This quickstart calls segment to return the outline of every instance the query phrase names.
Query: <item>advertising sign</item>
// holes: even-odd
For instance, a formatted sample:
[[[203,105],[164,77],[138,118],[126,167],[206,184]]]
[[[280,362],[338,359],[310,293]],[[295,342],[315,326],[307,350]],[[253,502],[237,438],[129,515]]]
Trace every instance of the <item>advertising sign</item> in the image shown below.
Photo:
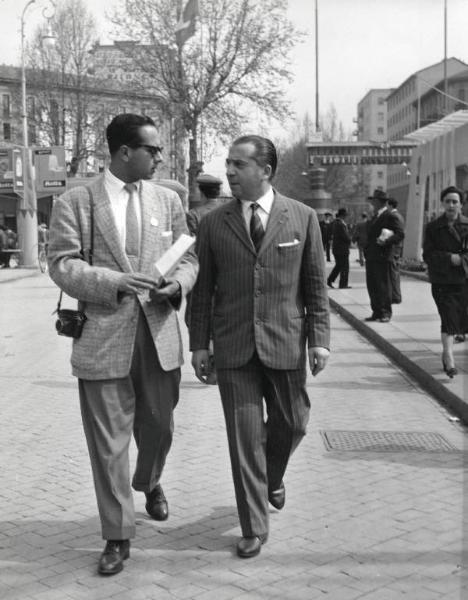
[[[12,158],[12,154],[11,150],[7,148],[2,148],[4,149],[0,149],[0,193],[2,192],[9,193],[13,192],[13,181]]]
[[[37,193],[60,194],[66,190],[66,169],[65,152],[63,146],[54,146],[45,148],[34,148],[33,153],[33,163],[35,168],[36,186]]]

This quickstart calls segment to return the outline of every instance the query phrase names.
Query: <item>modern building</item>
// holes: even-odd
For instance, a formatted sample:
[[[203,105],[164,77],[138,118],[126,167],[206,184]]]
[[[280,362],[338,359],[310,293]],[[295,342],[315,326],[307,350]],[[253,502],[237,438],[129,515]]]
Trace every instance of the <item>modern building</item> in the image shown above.
[[[389,93],[387,100],[387,123],[388,141],[399,140],[423,126],[423,118],[427,118],[431,115],[431,120],[437,116],[441,117],[453,111],[458,100],[445,104],[444,86],[441,82],[455,81],[452,91],[456,92],[458,88],[455,82],[468,68],[467,64],[456,58],[448,58],[448,59],[422,69],[411,75],[400,85]],[[409,181],[411,173],[408,165],[405,163],[398,166],[388,166],[386,187],[388,194],[398,200],[401,213],[406,214],[409,200]],[[433,91],[440,96],[440,100],[434,101]],[[438,106],[437,115],[434,109],[433,102]],[[425,105],[425,113],[423,113],[423,98]],[[430,97],[426,96],[429,91]]]
[[[387,142],[387,104],[386,100],[393,89],[371,89],[362,99],[358,104],[357,129],[355,133],[357,137],[357,141]],[[366,196],[368,196],[376,189],[385,189],[387,176],[387,166],[383,164],[381,165],[370,165],[362,167],[363,171],[364,186],[366,190]]]

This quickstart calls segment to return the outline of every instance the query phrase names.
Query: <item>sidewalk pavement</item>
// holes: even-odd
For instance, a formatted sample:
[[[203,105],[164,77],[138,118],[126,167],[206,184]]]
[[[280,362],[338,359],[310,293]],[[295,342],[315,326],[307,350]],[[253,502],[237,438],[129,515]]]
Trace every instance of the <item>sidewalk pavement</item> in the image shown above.
[[[168,522],[151,521],[144,510],[144,494],[134,493],[138,531],[123,573],[109,579],[97,576],[96,563],[103,547],[87,451],[82,430],[76,381],[70,374],[70,340],[56,335],[52,313],[58,293],[48,277],[39,275],[1,286],[0,337],[0,599],[5,600],[319,600],[462,600],[468,598],[468,482],[465,457],[468,444],[466,428],[452,420],[446,410],[332,310],[332,352],[327,369],[307,382],[311,405],[308,432],[292,458],[286,475],[287,503],[282,511],[271,510],[271,534],[259,557],[247,561],[236,557],[234,547],[240,533],[236,510],[221,403],[216,386],[204,386],[195,379],[187,350],[182,371],[181,397],[175,412],[175,436],[162,481],[171,512]],[[399,443],[379,446],[379,434],[422,439],[435,433],[452,445],[447,449]],[[324,439],[351,435],[355,445],[328,447]],[[359,269],[353,268],[352,283],[358,292]],[[135,462],[135,444],[131,444],[131,462]],[[188,332],[181,326],[186,350]]]
[[[466,342],[455,345],[455,361],[459,374],[453,379],[448,378],[442,370],[441,357],[440,320],[432,297],[429,283],[422,273],[402,273],[401,281],[403,304],[393,306],[393,317],[390,323],[367,322],[363,321],[371,312],[365,280],[365,267],[361,267],[357,261],[357,250],[352,248],[350,258],[350,280],[351,290],[329,289],[330,306],[337,312],[362,335],[370,341],[416,380],[423,388],[451,411],[466,424],[468,423],[468,335]],[[0,269],[0,283],[22,279],[27,277],[44,275],[37,269]]]
[[[365,267],[361,267],[357,261],[357,251],[352,249],[350,257],[350,271],[349,284],[352,289],[329,289],[330,306],[359,332],[414,378],[419,384],[465,423],[468,423],[468,337],[466,342],[455,344],[455,361],[459,374],[450,380],[442,369],[441,357],[442,349],[440,334],[440,319],[431,292],[430,284],[421,273],[401,273],[402,303],[398,305],[393,305],[393,317],[389,323],[369,322],[363,320],[371,314],[370,304],[365,281]]]

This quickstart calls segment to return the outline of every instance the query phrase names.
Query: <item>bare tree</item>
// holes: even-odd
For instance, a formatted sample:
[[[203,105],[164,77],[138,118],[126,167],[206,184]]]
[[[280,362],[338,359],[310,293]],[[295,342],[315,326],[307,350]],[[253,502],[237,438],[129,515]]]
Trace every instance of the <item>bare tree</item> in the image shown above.
[[[95,150],[96,120],[103,116],[97,114],[94,86],[90,72],[92,65],[92,59],[89,52],[97,36],[96,24],[93,17],[87,9],[84,0],[65,0],[57,6],[55,14],[45,23],[39,26],[28,48],[28,62],[32,73],[28,76],[30,84],[35,90],[35,120],[43,138],[41,142],[58,145],[64,145],[71,160],[71,174],[75,174],[80,162],[87,159]],[[51,29],[55,39],[53,47],[45,47],[43,40],[46,27]]]
[[[285,194],[300,200],[307,200],[311,195],[309,179],[307,175],[309,168],[307,152],[308,126],[310,119],[308,115],[299,123],[291,140],[280,149],[279,163],[275,183],[278,190]],[[331,165],[326,167],[325,182],[325,190],[331,193],[334,202],[337,206],[355,202],[364,195],[364,179],[362,167],[357,166]],[[350,137],[345,134],[343,123],[339,120],[335,106],[331,105],[320,121],[324,142],[343,141],[348,141]]]
[[[113,17],[117,34],[141,42],[130,47],[137,68],[142,71],[142,87],[152,86],[163,97],[166,110],[178,126],[189,137],[189,187],[193,196],[196,174],[199,169],[200,129],[201,119],[207,134],[222,140],[237,134],[251,120],[252,108],[281,121],[289,115],[289,107],[284,95],[284,87],[290,80],[290,51],[301,35],[288,20],[286,14],[287,4],[282,0],[199,0],[200,14],[195,34],[183,44],[176,44],[176,26],[182,14],[183,0],[122,0],[119,11]]]

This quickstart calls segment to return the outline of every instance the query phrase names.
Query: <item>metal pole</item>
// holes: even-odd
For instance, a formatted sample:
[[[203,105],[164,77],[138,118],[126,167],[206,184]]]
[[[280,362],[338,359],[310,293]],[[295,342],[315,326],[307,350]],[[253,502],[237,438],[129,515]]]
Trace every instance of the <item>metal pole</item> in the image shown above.
[[[315,85],[316,89],[315,98],[315,116],[316,132],[320,132],[319,115],[319,72],[318,49],[318,0],[315,0],[315,66],[316,78]]]
[[[444,93],[443,112],[445,117],[448,113],[448,91],[447,68],[447,0],[444,0]]]
[[[35,192],[35,182],[31,181],[32,173],[28,131],[27,110],[26,77],[25,54],[25,16],[27,9],[37,0],[29,0],[22,11],[21,20],[21,94],[23,145],[25,149],[23,156],[24,160],[23,167],[23,207],[17,209],[17,219],[18,237],[20,242],[21,256],[21,264],[28,267],[37,266],[38,243],[37,200]]]

